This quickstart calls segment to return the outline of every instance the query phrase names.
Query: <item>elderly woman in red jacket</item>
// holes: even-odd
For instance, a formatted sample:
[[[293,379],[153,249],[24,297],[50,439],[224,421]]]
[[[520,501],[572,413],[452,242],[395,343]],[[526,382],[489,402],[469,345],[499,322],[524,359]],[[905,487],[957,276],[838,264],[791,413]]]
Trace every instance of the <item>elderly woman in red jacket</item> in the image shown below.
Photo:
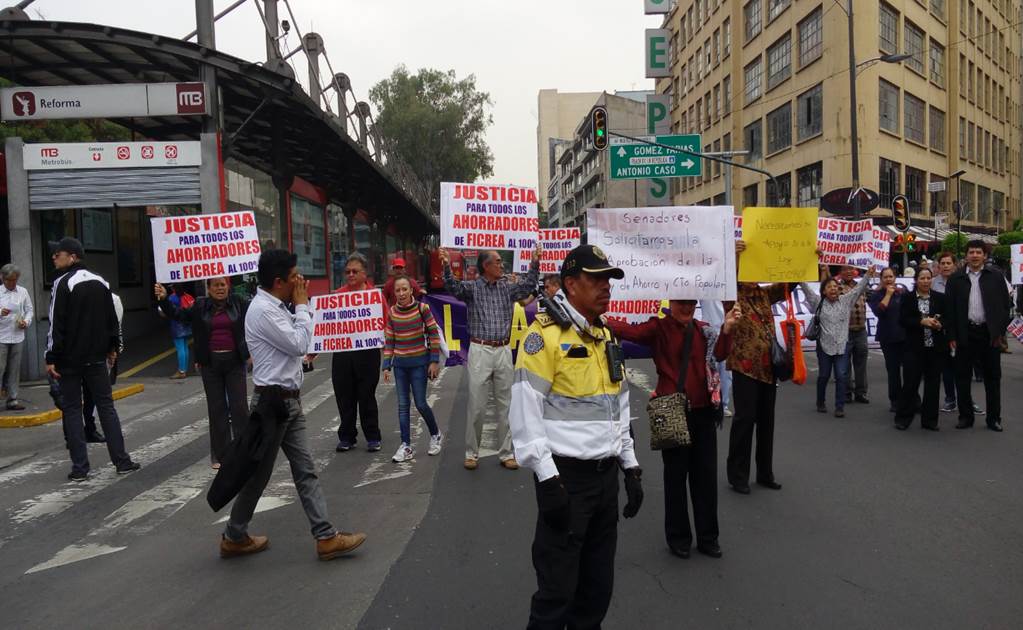
[[[687,484],[692,505],[697,547],[700,553],[716,558],[722,555],[718,541],[719,531],[717,516],[717,444],[716,429],[721,426],[722,416],[718,363],[727,357],[730,347],[730,335],[741,314],[737,306],[728,312],[720,334],[706,323],[694,318],[696,300],[671,300],[669,317],[654,317],[642,324],[636,325],[610,321],[608,325],[618,337],[651,347],[658,376],[654,397],[670,395],[677,392],[678,383],[686,337],[691,335],[690,350],[684,387],[689,406],[687,420],[692,444],[687,446],[662,450],[665,509],[665,533],[669,550],[678,557],[689,558],[692,539],[687,504]]]

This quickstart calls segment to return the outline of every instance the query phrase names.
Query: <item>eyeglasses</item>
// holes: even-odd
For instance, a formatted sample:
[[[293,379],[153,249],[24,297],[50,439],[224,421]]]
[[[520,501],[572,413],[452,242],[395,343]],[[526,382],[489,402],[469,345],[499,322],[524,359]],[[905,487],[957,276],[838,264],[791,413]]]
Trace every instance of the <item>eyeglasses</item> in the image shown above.
[[[363,273],[363,270],[355,269],[345,269],[345,274],[349,275],[353,275],[361,273]]]

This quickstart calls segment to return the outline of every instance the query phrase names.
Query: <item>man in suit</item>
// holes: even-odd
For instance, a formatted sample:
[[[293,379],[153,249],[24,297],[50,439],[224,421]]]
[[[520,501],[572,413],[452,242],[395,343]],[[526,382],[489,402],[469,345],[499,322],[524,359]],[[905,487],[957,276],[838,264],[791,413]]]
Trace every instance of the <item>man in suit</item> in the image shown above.
[[[1010,321],[1011,302],[1002,273],[996,268],[984,265],[988,249],[983,241],[972,240],[967,244],[966,265],[948,279],[946,290],[948,314],[948,343],[955,355],[957,391],[959,404],[959,422],[956,429],[972,428],[974,421],[974,408],[970,389],[972,366],[979,363],[982,372],[987,404],[987,426],[991,431],[1002,432],[1000,411],[1001,343]]]

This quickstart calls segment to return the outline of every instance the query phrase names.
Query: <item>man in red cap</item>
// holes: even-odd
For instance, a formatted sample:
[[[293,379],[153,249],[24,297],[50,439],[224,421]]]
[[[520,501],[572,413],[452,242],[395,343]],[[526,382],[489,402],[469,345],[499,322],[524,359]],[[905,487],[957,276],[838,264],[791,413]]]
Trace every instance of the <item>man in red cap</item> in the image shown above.
[[[392,263],[391,274],[383,288],[383,292],[385,300],[388,306],[393,306],[396,302],[396,298],[394,290],[394,284],[397,278],[402,277],[408,277],[414,297],[425,295],[425,293],[414,279],[408,276],[406,272],[406,264],[404,259],[400,257],[395,257]]]

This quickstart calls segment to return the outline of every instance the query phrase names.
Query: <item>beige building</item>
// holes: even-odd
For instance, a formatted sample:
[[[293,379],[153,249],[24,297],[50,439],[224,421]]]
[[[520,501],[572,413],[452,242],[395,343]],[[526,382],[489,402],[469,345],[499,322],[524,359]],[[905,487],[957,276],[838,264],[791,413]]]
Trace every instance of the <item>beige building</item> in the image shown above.
[[[538,92],[537,156],[538,166],[538,191],[544,208],[549,210],[548,188],[553,177],[556,164],[556,150],[560,143],[573,138],[580,120],[588,113],[602,93],[594,92],[559,93],[558,89],[545,89]]]
[[[928,193],[926,186],[962,169],[961,190],[965,226],[1007,226],[1020,216],[1021,80],[1020,1],[1005,0],[855,0],[854,9],[860,184],[881,194],[881,208],[890,208],[893,195],[906,194],[916,225],[930,225],[935,211],[950,211],[956,193],[951,182],[946,193]],[[852,184],[848,19],[845,0],[681,0],[665,18],[664,28],[670,29],[671,78],[658,80],[658,93],[672,93],[672,125],[676,133],[701,133],[705,151],[747,149],[746,163],[766,169],[780,180],[777,190],[762,176],[735,168],[731,194],[733,205],[816,206],[823,192]],[[674,180],[675,203],[724,202],[725,194],[721,166],[705,164],[704,177]],[[879,61],[883,54],[912,54],[900,64]]]
[[[578,226],[586,233],[586,209],[590,207],[634,207],[644,205],[638,202],[640,196],[645,195],[637,180],[609,180],[610,167],[608,151],[594,151],[588,148],[589,113],[594,104],[607,106],[609,120],[614,121],[613,128],[617,130],[643,130],[645,125],[645,99],[650,91],[619,92],[614,95],[602,93],[593,99],[577,119],[568,138],[553,144],[553,173],[545,190],[549,227]]]

